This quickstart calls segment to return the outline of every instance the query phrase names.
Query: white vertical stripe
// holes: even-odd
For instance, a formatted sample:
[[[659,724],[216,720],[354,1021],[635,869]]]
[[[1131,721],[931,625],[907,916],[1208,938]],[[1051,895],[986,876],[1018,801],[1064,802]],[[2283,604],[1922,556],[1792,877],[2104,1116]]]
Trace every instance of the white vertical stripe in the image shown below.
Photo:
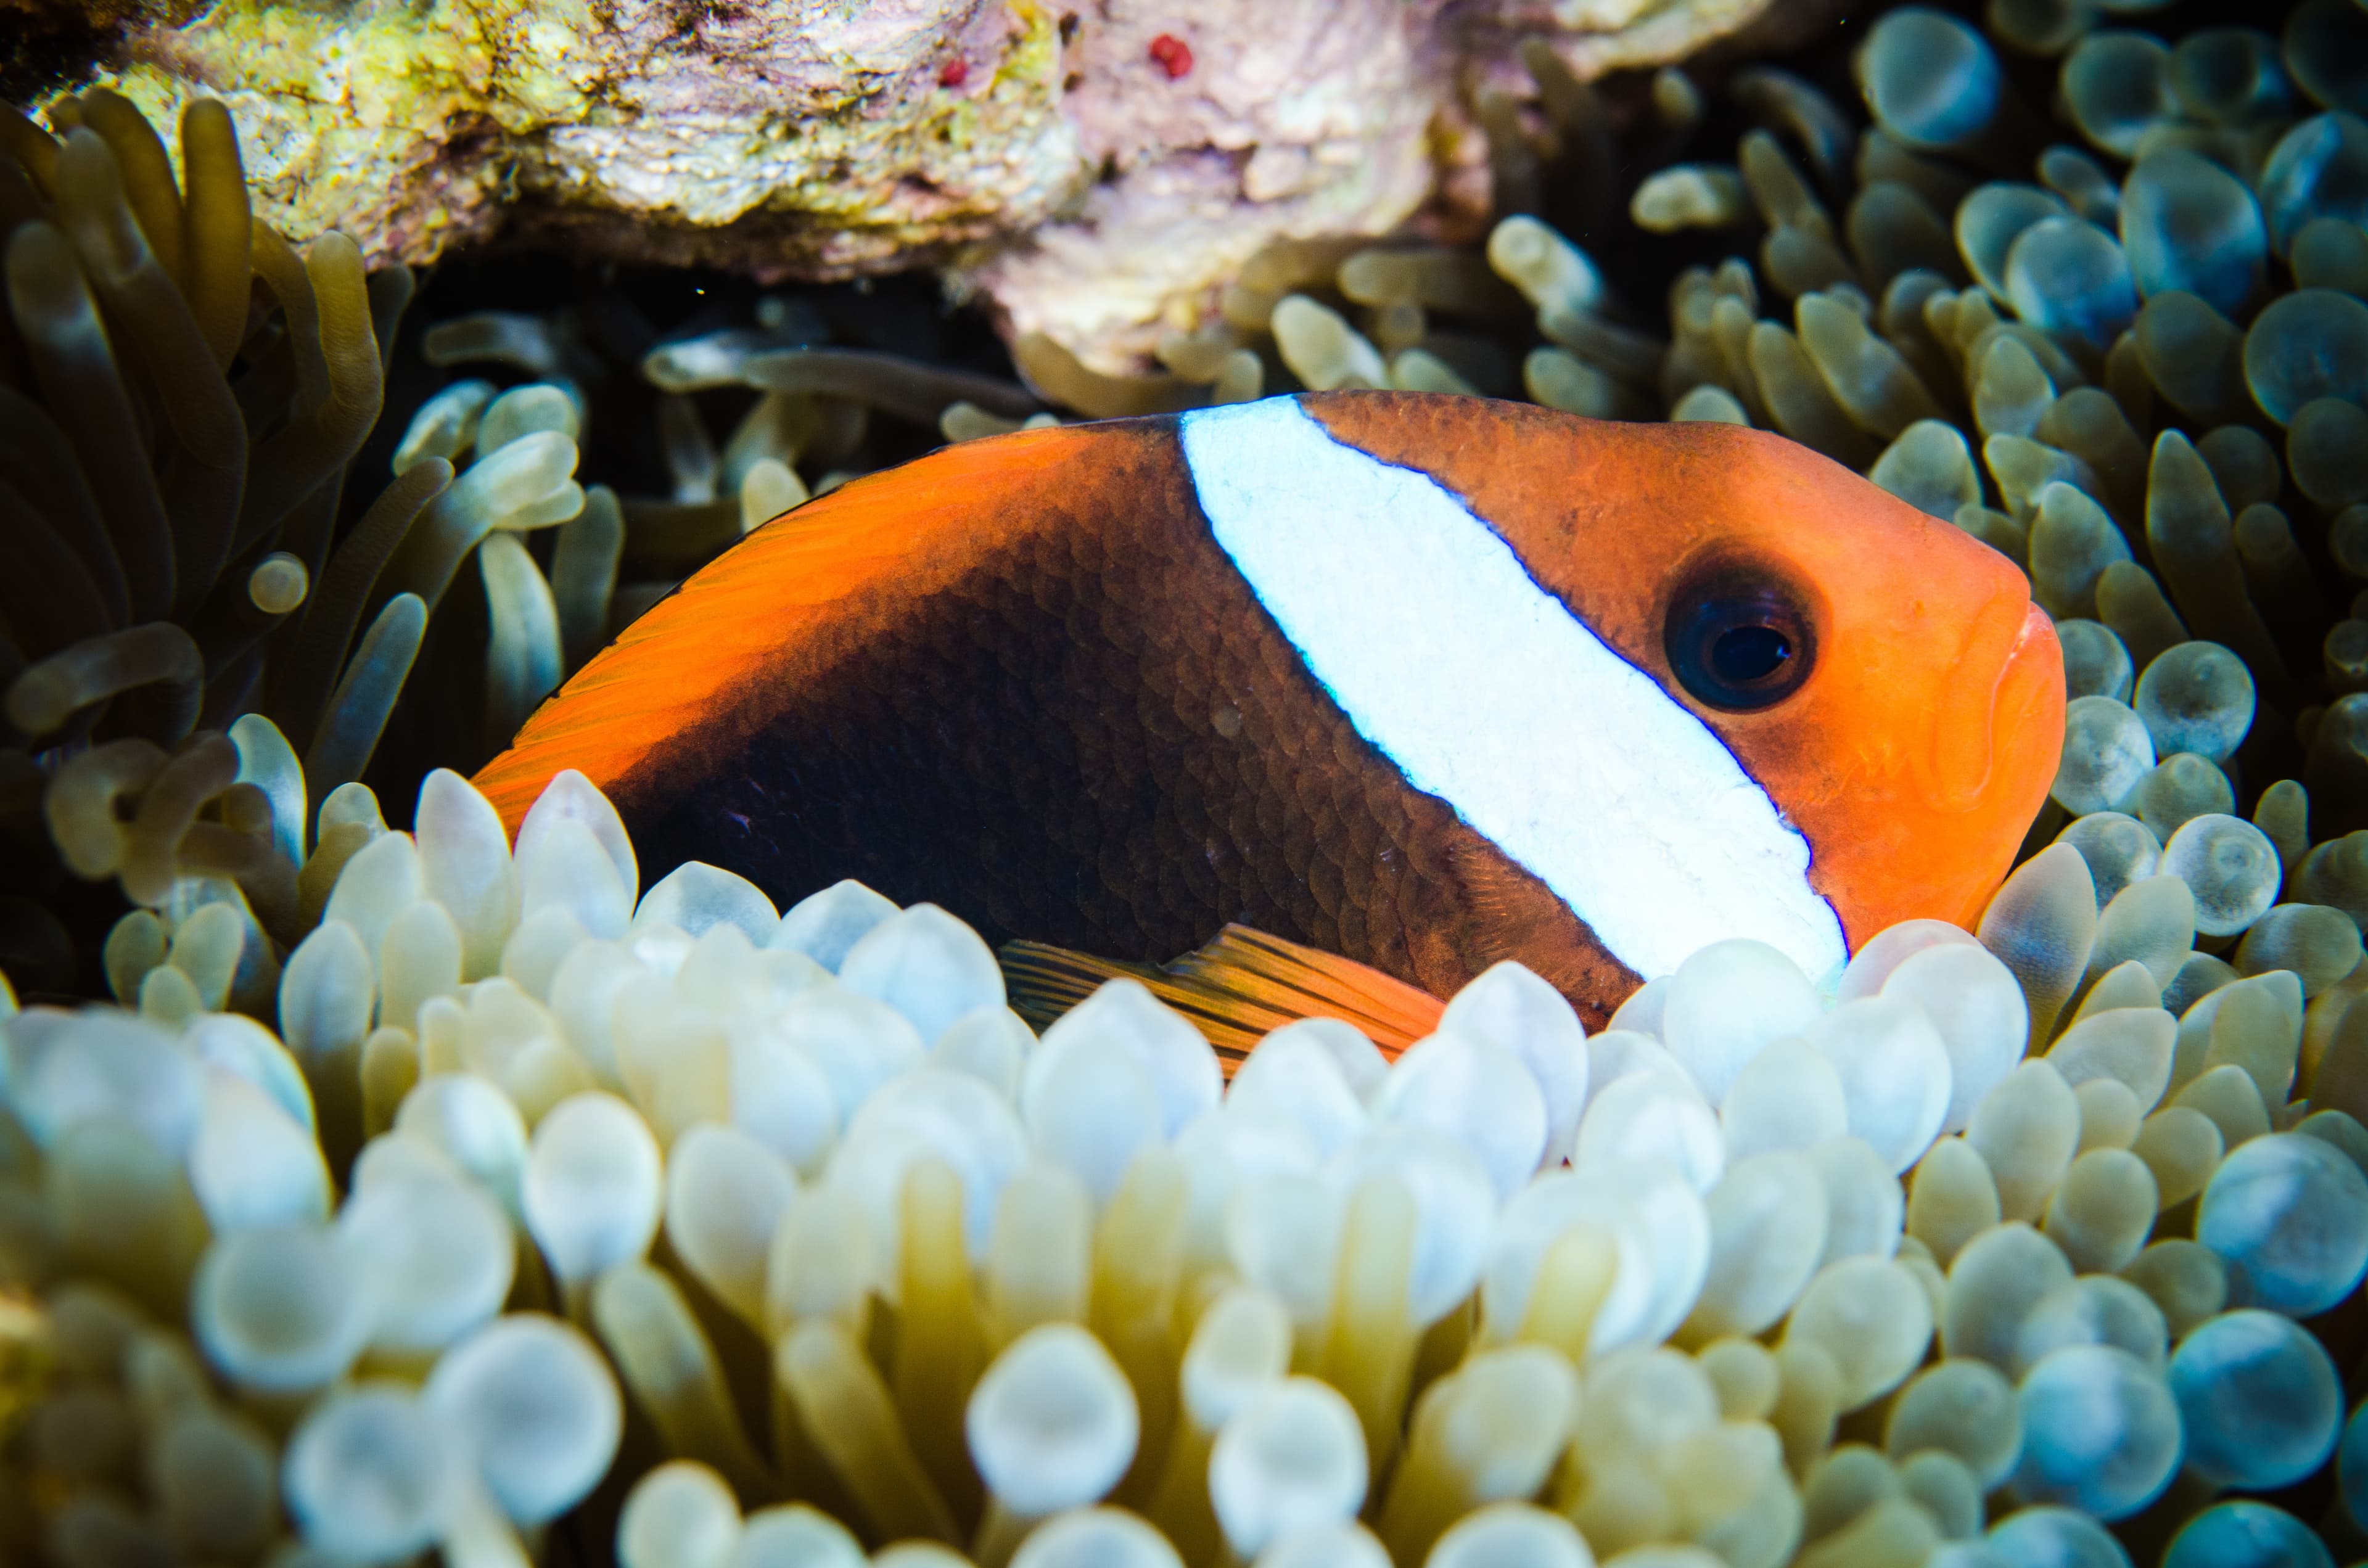
[[[1435,796],[1557,893],[1622,961],[1647,979],[1670,972],[1695,949],[1723,937],[1753,937],[1785,951],[1815,980],[1843,962],[1847,946],[1835,911],[1805,881],[1810,848],[1708,726],[1604,643],[1531,577],[1508,544],[1433,480],[1339,444],[1292,398],[1188,413],[1180,437],[1200,502],[1219,543],[1360,734],[1394,760],[1415,788]]]

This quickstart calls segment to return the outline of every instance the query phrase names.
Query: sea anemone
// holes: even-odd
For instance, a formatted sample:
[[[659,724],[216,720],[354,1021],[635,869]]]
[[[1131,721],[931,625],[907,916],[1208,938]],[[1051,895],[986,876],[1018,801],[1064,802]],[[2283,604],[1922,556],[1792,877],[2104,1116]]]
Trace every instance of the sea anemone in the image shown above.
[[[2214,1496],[2291,1488],[2328,1467],[2345,1421],[2337,1362],[2368,1257],[2368,1032],[2318,1006],[2359,963],[2357,927],[2300,934],[2258,917],[2231,967],[2189,951],[2201,899],[2179,875],[2141,877],[2100,908],[2085,854],[2059,845],[2021,868],[1971,935],[1917,921],[1869,940],[1827,994],[1759,943],[1721,942],[1646,986],[1592,1040],[1550,987],[1508,963],[1451,998],[1438,1031],[1392,1061],[1345,1024],[1300,1022],[1259,1040],[1229,1085],[1199,1030],[1131,980],[1110,983],[1038,1037],[1009,1010],[996,955],[953,916],[842,882],[780,914],[744,879],[691,862],[649,886],[614,811],[578,774],[556,778],[510,843],[467,782],[436,771],[405,833],[384,829],[363,786],[333,794],[331,833],[359,833],[258,1021],[219,1007],[229,969],[201,940],[116,976],[142,1009],[29,1007],[6,1020],[0,1258],[25,1318],[7,1483],[56,1562],[321,1560],[515,1562],[527,1544],[641,1563],[917,1559],[982,1562],[1496,1562],[1918,1561],[1981,1539],[2004,1561],[2121,1560],[2115,1538],[2206,1553],[2226,1535],[2299,1529],[2269,1505]],[[2269,943],[2308,955],[2298,971],[2253,961]]]
[[[252,218],[231,118],[219,102],[193,102],[183,120],[178,179],[156,133],[125,99],[102,88],[51,107],[63,140],[0,109],[0,244],[5,244],[9,311],[0,328],[1,680],[6,690],[0,798],[9,888],[2,947],[21,982],[43,993],[95,990],[98,957],[93,937],[123,904],[164,905],[182,875],[199,875],[285,940],[295,911],[301,841],[271,837],[269,823],[301,835],[307,812],[270,792],[356,778],[370,756],[417,646],[423,607],[415,596],[375,604],[369,597],[389,549],[450,477],[439,463],[388,486],[332,551],[347,464],[378,417],[384,381],[381,352],[412,289],[402,267],[366,278],[359,251],[336,233],[298,251]],[[114,881],[121,896],[89,897],[76,881]]]
[[[267,627],[180,702],[229,732],[134,779],[118,738],[170,729],[125,696],[166,665],[79,655],[93,699],[13,767],[74,869],[143,871],[103,951],[116,1007],[28,1007],[6,1021],[0,1108],[0,1532],[62,1562],[617,1559],[628,1563],[1119,1563],[1700,1565],[2323,1562],[2368,1540],[2368,1412],[2345,1415],[2368,1252],[2368,606],[2340,598],[2368,577],[2368,131],[2351,59],[2368,29],[2348,0],[2309,0],[2277,38],[2224,27],[2162,41],[2070,6],[1997,4],[1983,31],[1920,6],[1878,18],[1853,62],[1868,127],[1803,78],[1754,67],[1726,84],[1749,130],[1727,162],[1701,143],[1724,111],[1676,69],[1621,100],[1529,51],[1538,101],[1483,95],[1502,217],[1483,245],[1296,242],[1261,255],[1146,376],[1101,376],[1042,338],[1014,346],[1030,386],[819,340],[791,306],[634,349],[635,391],[551,317],[473,315],[429,330],[427,358],[504,374],[438,392],[395,446],[393,495],[464,459],[484,501],[362,526],[327,557],[331,512],[234,526],[194,606],[286,601],[291,553],[315,587],[291,648],[339,581],[336,656],[288,671]],[[1359,384],[1516,396],[1603,417],[1748,420],[1786,432],[2016,559],[2057,624],[2073,699],[2055,797],[1975,935],[1920,921],[1869,940],[1829,994],[1756,944],[1721,943],[1646,986],[1592,1040],[1542,982],[1502,966],[1452,1000],[1439,1033],[1392,1062],[1346,1025],[1309,1021],[1262,1040],[1229,1086],[1196,1029],[1121,981],[1037,1035],[1008,1009],[996,957],[958,920],[841,883],[782,913],[728,870],[690,864],[651,881],[597,790],[563,775],[510,844],[456,773],[429,773],[407,834],[276,690],[289,678],[374,740],[402,676],[326,698],[352,631],[409,599],[408,639],[470,558],[485,584],[485,629],[442,618],[471,692],[404,733],[416,764],[473,759],[597,642],[745,529],[848,472],[1059,410],[1095,417]],[[60,428],[17,484],[70,451],[90,494],[34,496],[66,558],[131,567],[115,517],[205,517],[202,465],[158,457],[149,512],[79,446],[84,427],[202,456],[165,357],[98,403],[35,380],[64,296],[13,293],[0,368]],[[146,322],[105,279],[162,268],[160,162],[94,94],[55,165],[10,222],[10,280],[82,277],[86,320]],[[322,241],[315,315],[230,338],[249,474],[324,386],[342,252]],[[668,493],[575,489],[575,446],[593,414],[659,432]],[[49,628],[57,605],[6,606],[33,674],[137,618]],[[1655,326],[1637,289],[1655,258],[1709,239]],[[186,175],[185,259],[222,186]],[[211,649],[173,580],[157,615]]]

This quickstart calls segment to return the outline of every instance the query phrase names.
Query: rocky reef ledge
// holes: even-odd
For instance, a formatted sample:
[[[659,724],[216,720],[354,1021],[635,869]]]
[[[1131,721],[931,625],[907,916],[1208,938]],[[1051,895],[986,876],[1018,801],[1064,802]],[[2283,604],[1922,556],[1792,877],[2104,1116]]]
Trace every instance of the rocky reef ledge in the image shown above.
[[[908,0],[850,6],[835,0],[378,0],[341,6],[226,0],[193,19],[133,21],[103,77],[167,126],[191,97],[220,97],[236,120],[261,216],[299,242],[335,227],[356,237],[370,261],[421,263],[496,234],[628,260],[722,266],[772,281],[947,264],[1023,331],[1043,331],[1108,369],[1144,360],[1161,335],[1276,239],[1390,232],[1429,204],[1451,231],[1486,216],[1486,114],[1531,89],[1518,42],[1543,35],[1578,77],[1662,62],[1820,0],[1232,0],[1180,7],[1136,1]]]

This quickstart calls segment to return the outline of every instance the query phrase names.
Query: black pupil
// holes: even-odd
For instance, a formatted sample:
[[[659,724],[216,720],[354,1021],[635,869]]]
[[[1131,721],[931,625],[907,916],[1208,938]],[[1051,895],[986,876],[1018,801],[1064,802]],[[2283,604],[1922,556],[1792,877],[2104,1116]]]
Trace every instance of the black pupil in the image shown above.
[[[1688,694],[1707,705],[1738,712],[1762,710],[1781,702],[1803,687],[1818,655],[1814,627],[1797,593],[1760,574],[1731,569],[1698,581],[1674,597],[1664,629],[1664,648],[1674,676]]]
[[[1726,629],[1716,636],[1709,652],[1710,669],[1719,681],[1736,686],[1749,686],[1762,682],[1782,668],[1793,653],[1789,640],[1780,629],[1764,625],[1746,625]]]

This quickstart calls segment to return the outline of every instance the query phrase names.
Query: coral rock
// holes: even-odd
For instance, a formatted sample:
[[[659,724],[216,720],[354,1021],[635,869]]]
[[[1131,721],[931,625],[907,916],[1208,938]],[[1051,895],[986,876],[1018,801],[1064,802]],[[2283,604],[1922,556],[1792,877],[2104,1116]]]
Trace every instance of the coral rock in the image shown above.
[[[1210,0],[1188,8],[1123,0],[1071,6],[1027,0],[362,0],[352,6],[224,0],[186,25],[133,30],[113,83],[166,126],[188,96],[220,96],[236,119],[263,216],[299,241],[334,226],[353,233],[371,259],[421,262],[494,234],[638,261],[723,266],[770,278],[823,278],[954,263],[960,288],[983,291],[1017,332],[1043,331],[1107,369],[1139,364],[1163,331],[1212,312],[1216,292],[1260,246],[1280,238],[1388,232],[1443,187],[1450,209],[1485,204],[1484,156],[1462,95],[1481,82],[1533,92],[1515,57],[1518,40],[1543,33],[1579,76],[1670,59],[1799,0],[1598,0],[1546,6],[1517,0]]]

